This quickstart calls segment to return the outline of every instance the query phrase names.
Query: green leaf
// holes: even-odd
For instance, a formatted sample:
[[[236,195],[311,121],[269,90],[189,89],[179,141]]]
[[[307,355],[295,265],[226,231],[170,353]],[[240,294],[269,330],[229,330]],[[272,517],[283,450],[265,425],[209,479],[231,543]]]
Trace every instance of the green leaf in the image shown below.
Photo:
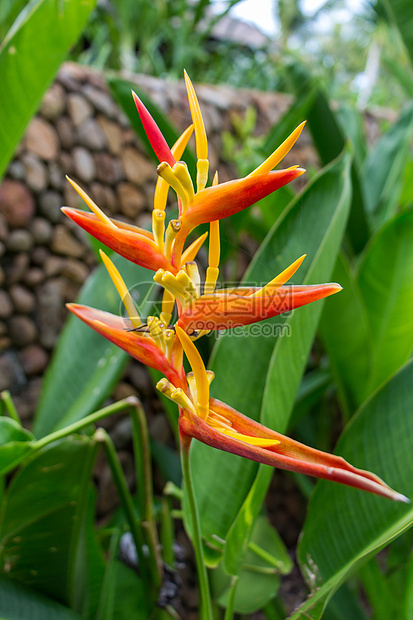
[[[360,112],[356,108],[343,105],[341,105],[336,114],[336,117],[342,132],[350,139],[353,148],[354,156],[354,163],[357,168],[361,168],[362,165],[367,153],[367,147],[363,129],[363,120]]]
[[[320,322],[320,332],[328,353],[332,370],[338,389],[341,402],[347,415],[353,414],[365,399],[367,392],[366,378],[370,372],[373,346],[367,312],[358,284],[345,255],[341,253],[335,267],[333,278],[343,286],[343,290],[340,294],[333,297],[329,303],[324,305],[322,316]]]
[[[96,443],[87,438],[70,438],[52,444],[33,456],[15,475],[3,497],[0,527],[0,569],[16,580],[77,609],[81,609],[86,581],[86,562],[79,563],[77,558],[82,557],[83,545],[82,529],[86,521],[90,483],[96,452]]]
[[[309,74],[307,68],[300,62],[294,61],[290,67],[289,74],[296,92],[300,92],[304,89],[317,88],[313,106],[308,115],[308,128],[311,133],[314,145],[318,151],[322,164],[326,165],[339,155],[345,145],[347,137],[331,108],[329,101],[322,87],[318,85],[316,80]],[[348,237],[354,252],[358,254],[365,246],[369,238],[369,227],[366,214],[358,168],[353,160],[351,173],[352,189],[352,199],[347,231]],[[350,141],[353,136],[352,130],[349,135]]]
[[[267,604],[277,593],[280,581],[279,576],[280,568],[284,572],[289,572],[292,567],[292,562],[278,534],[264,516],[259,516],[256,521],[252,532],[250,548],[247,550],[236,587],[234,609],[236,613],[247,614],[253,613]],[[221,565],[211,573],[214,596],[219,604],[226,607],[228,602],[231,580],[231,576],[226,573]]]
[[[413,133],[413,105],[410,105],[391,128],[380,139],[367,157],[361,173],[362,186],[366,211],[376,225],[385,221],[395,214],[403,185],[403,174],[408,160],[410,143]]]
[[[9,418],[4,417],[0,417],[0,475],[4,475],[18,465],[25,457],[29,455],[33,448],[31,441],[35,438],[30,432],[23,428],[15,421]]]
[[[269,130],[262,148],[266,158],[291,134],[291,129],[297,126],[306,119],[313,105],[317,90],[315,86],[308,90],[306,89],[299,93],[291,106],[279,121],[276,122],[273,127]]]
[[[3,174],[29,121],[36,111],[46,90],[52,81],[59,67],[71,47],[77,40],[97,0],[31,0],[23,10],[9,31],[0,48],[0,71],[3,96],[0,101],[0,141],[1,145],[0,164],[0,179]]]
[[[70,609],[28,587],[2,577],[0,579],[0,616],[2,620],[81,620],[81,616]]]
[[[254,419],[259,420],[282,432],[286,429],[322,307],[320,302],[286,315],[279,316],[266,322],[221,336],[214,350],[211,365],[217,376],[211,386],[213,395]],[[257,253],[244,279],[245,283],[265,284],[305,251],[309,255],[294,278],[295,283],[313,283],[328,280],[339,248],[348,213],[350,196],[349,175],[349,158],[347,154],[323,170],[295,200],[274,225],[266,240]],[[257,463],[215,450],[197,442],[192,446],[191,455],[192,469],[203,534],[210,545],[220,548],[247,497],[257,472]],[[240,516],[252,528],[256,514]],[[260,509],[254,502],[254,512]],[[266,331],[256,332],[264,327]]]
[[[357,282],[370,326],[373,348],[373,356],[370,364],[369,375],[366,379],[367,395],[372,393],[379,385],[405,363],[410,356],[413,346],[413,290],[411,284],[413,277],[413,211],[408,211],[396,217],[375,235],[364,256],[358,272]]]
[[[310,502],[299,548],[299,561],[303,572],[314,594],[292,618],[297,619],[310,612],[313,620],[320,618],[327,601],[338,586],[385,545],[413,524],[413,506],[395,502],[338,484],[327,482],[319,482]],[[411,414],[413,403],[413,392],[411,388],[413,377],[413,361],[410,361],[387,383],[364,404],[348,425],[338,443],[336,452],[357,467],[373,471],[399,492],[411,494],[411,482],[413,475],[413,461],[411,457],[411,439],[413,432],[413,418]]]
[[[411,60],[413,63],[413,7],[410,0],[382,0],[391,18],[397,26],[405,44]]]
[[[70,315],[60,338],[51,364],[48,369],[34,423],[34,434],[40,437],[82,418],[98,408],[109,395],[116,384],[129,358],[126,353],[102,337],[76,317]],[[104,266],[100,265],[88,279],[82,289],[77,302],[114,313],[122,312],[121,303],[117,292]],[[145,316],[151,303],[150,294],[153,284],[149,271],[126,260],[119,256],[113,256],[112,260],[118,268],[129,290],[136,296],[140,312]]]

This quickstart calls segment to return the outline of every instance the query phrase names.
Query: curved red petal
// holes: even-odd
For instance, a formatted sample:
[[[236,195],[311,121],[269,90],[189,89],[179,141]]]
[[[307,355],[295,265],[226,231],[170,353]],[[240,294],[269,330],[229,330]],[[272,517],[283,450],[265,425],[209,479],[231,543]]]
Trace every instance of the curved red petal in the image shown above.
[[[175,273],[176,270],[159,249],[153,238],[152,233],[142,232],[136,228],[128,225],[112,227],[99,219],[92,213],[82,211],[82,210],[65,207],[62,210],[66,215],[87,232],[103,243],[118,254],[131,261],[148,269],[155,271],[161,268]]]
[[[267,174],[244,178],[231,181],[207,188],[197,193],[181,218],[185,227],[194,227],[199,224],[213,221],[225,218],[248,207],[290,182],[305,172],[302,168],[289,169],[271,172]]]
[[[146,134],[155,153],[160,162],[166,161],[172,167],[176,162],[174,157],[164,137],[152,116],[134,91],[132,91],[132,95]]]
[[[261,296],[255,296],[239,294],[233,291],[216,293],[202,296],[194,300],[180,317],[178,322],[179,326],[189,333],[193,331],[208,329],[213,330],[227,329],[258,322],[286,312],[329,296],[341,290],[341,286],[334,283],[315,285],[287,285],[282,287],[275,292],[268,291]],[[248,291],[253,289],[242,289]]]
[[[248,459],[275,467],[340,483],[392,499],[406,501],[405,497],[393,490],[379,478],[368,471],[357,469],[340,457],[319,451],[299,443],[252,420],[223,403],[215,399],[210,399],[210,408],[230,421],[233,429],[244,434],[251,436],[273,439],[281,442],[273,446],[264,448],[246,443],[224,434],[213,428],[200,418],[186,410],[180,415],[179,426],[181,434],[191,436],[212,447],[244,457]]]
[[[186,387],[184,375],[180,375],[171,365],[167,358],[155,343],[150,336],[142,334],[136,331],[128,331],[132,327],[129,319],[100,310],[94,309],[90,307],[78,304],[67,304],[68,309],[79,318],[100,334],[125,351],[137,360],[163,373],[168,379],[172,383],[178,387]]]

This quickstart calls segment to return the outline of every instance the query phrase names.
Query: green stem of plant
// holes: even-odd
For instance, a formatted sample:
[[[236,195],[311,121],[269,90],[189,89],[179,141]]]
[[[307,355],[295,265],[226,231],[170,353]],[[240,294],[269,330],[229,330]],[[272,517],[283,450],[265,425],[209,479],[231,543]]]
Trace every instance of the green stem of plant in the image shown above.
[[[238,583],[238,576],[234,575],[231,578],[230,588],[228,602],[225,614],[224,620],[232,620],[234,613],[234,607],[236,591]]]
[[[141,404],[137,403],[133,408],[132,420],[133,426],[133,436],[134,452],[136,467],[136,474],[138,486],[138,501],[139,509],[142,519],[142,526],[146,534],[146,540],[149,551],[150,559],[150,565],[154,570],[153,579],[155,584],[159,587],[162,579],[163,569],[162,557],[161,557],[157,530],[153,508],[154,503],[150,448],[148,430],[145,414]]]
[[[34,449],[38,450],[51,443],[65,437],[78,432],[83,429],[98,422],[102,419],[131,407],[134,407],[139,401],[134,397],[130,397],[103,408],[72,424],[56,431],[34,442]]]
[[[16,408],[13,401],[10,392],[7,390],[3,390],[0,395],[0,400],[3,402],[7,412],[8,412],[9,416],[21,426],[21,421]]]
[[[94,435],[94,439],[102,444],[105,451],[106,457],[111,470],[114,481],[116,485],[135,545],[138,557],[140,573],[148,586],[150,584],[149,573],[148,558],[146,558],[143,551],[145,543],[142,530],[139,526],[137,516],[133,502],[123,470],[113,442],[107,432],[103,428],[98,428]]]
[[[199,584],[201,603],[201,612],[200,616],[201,620],[213,620],[211,599],[207,572],[204,559],[199,516],[197,508],[190,466],[190,451],[191,437],[181,437],[181,457],[183,478],[192,519],[192,543],[194,548]]]

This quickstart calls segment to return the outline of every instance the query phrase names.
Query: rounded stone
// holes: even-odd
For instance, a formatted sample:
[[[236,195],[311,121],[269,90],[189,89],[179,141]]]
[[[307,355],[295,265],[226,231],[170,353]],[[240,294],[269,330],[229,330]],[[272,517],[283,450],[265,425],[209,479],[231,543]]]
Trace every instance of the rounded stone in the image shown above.
[[[44,160],[49,161],[57,158],[59,147],[59,142],[57,134],[54,128],[45,120],[39,117],[35,117],[31,122],[26,133],[25,140],[26,148],[34,153]]]
[[[75,258],[80,258],[85,253],[85,248],[71,233],[66,226],[60,225],[55,227],[51,248],[54,253]]]
[[[30,250],[33,245],[33,238],[31,234],[28,230],[22,229],[17,229],[12,231],[11,231],[8,237],[6,245],[8,251],[13,252],[26,252]]]
[[[88,118],[79,126],[77,134],[78,134],[78,143],[90,150],[96,151],[97,150],[103,150],[107,145],[105,136],[98,122],[93,118]]]
[[[0,186],[0,210],[4,215],[10,228],[25,228],[32,218],[35,211],[35,203],[32,195],[26,187],[21,183],[14,180],[6,179]]]
[[[93,109],[89,102],[81,95],[76,93],[72,93],[68,95],[68,109],[70,117],[75,127],[79,127],[86,119],[90,118],[93,114]]]
[[[20,360],[23,370],[27,376],[30,376],[42,373],[45,369],[47,365],[49,357],[46,351],[40,346],[32,343],[20,351]]]
[[[35,298],[32,292],[26,288],[18,284],[14,284],[9,290],[10,297],[14,305],[15,310],[19,313],[24,314],[30,314],[34,310],[35,304]]]
[[[87,183],[92,181],[96,176],[96,170],[94,161],[92,156],[85,148],[81,147],[76,147],[73,151],[74,166],[75,172],[79,179]]]
[[[36,326],[32,320],[26,316],[22,315],[12,316],[9,323],[10,329],[10,336],[14,344],[18,347],[24,347],[34,342],[37,336]]]
[[[0,213],[0,239],[1,241],[5,241],[7,239],[9,231],[8,230],[8,226],[7,221],[3,213]]]
[[[13,305],[11,300],[8,294],[4,290],[0,290],[0,318],[3,319],[10,317],[13,312]]]
[[[130,183],[121,183],[118,187],[118,194],[120,206],[122,214],[129,218],[133,219],[145,208],[145,198],[139,189],[134,185]]]
[[[25,153],[22,158],[25,168],[25,180],[29,188],[36,192],[39,192],[45,190],[48,184],[48,175],[46,166],[34,153]]]
[[[65,106],[65,93],[63,88],[59,84],[55,83],[50,88],[45,94],[41,105],[40,110],[41,114],[48,120],[52,121],[59,117],[63,113]]]
[[[49,221],[43,218],[35,218],[32,224],[31,229],[34,240],[37,245],[46,245],[50,243],[53,233],[53,229]]]
[[[53,223],[58,222],[61,218],[62,213],[60,209],[63,203],[62,195],[58,192],[53,190],[49,190],[40,196],[39,203],[40,211],[43,216]]]
[[[18,389],[25,383],[25,376],[20,364],[15,353],[11,352],[7,352],[0,355],[0,391]]]
[[[56,122],[56,128],[61,144],[64,149],[71,149],[74,143],[74,129],[72,124],[70,120],[67,116],[63,116],[58,118]]]

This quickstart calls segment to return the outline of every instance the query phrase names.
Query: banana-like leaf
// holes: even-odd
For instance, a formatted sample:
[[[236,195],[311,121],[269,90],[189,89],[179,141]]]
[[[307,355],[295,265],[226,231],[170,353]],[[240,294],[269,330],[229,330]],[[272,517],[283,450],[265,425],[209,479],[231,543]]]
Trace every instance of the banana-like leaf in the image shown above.
[[[219,339],[212,358],[212,367],[216,374],[212,387],[213,395],[253,418],[261,421],[282,432],[286,429],[317,324],[322,305],[318,302],[294,312],[292,316],[281,316],[257,325],[226,334]],[[306,250],[308,257],[294,278],[295,283],[315,283],[329,280],[340,244],[348,213],[350,197],[349,173],[350,159],[347,154],[323,170],[293,202],[276,223],[255,257],[244,279],[245,283],[260,284],[267,282]],[[221,548],[244,502],[248,500],[248,494],[257,473],[257,464],[227,453],[219,452],[195,442],[191,454],[192,468],[203,533],[209,545]],[[261,502],[253,501],[253,514],[242,513],[234,537],[232,567],[239,565],[237,546],[248,528],[252,527]],[[257,488],[258,495],[265,493],[269,475]]]
[[[412,62],[413,64],[413,7],[410,0],[381,0],[386,8],[389,15],[392,20],[397,26],[403,39]]]
[[[10,577],[78,610],[82,609],[87,579],[87,564],[83,556],[85,547],[83,537],[87,515],[90,484],[97,448],[96,443],[87,437],[61,440],[43,449],[28,460],[14,477],[3,497],[0,527],[0,568]]]
[[[413,505],[387,500],[340,485],[319,481],[310,502],[299,548],[299,561],[304,575],[313,593],[306,603],[291,617],[295,619],[311,617],[315,620],[320,618],[328,600],[339,585],[385,545],[413,525]],[[394,488],[408,496],[412,496],[413,463],[412,455],[413,418],[411,414],[413,406],[413,363],[411,359],[405,366],[375,393],[361,408],[348,425],[338,443],[336,452],[358,467],[374,471]]]
[[[335,381],[337,385],[341,403],[348,418],[354,413],[365,399],[367,394],[366,378],[370,371],[373,352],[373,344],[367,312],[359,286],[348,260],[345,255],[341,253],[335,267],[334,277],[343,287],[343,291],[324,306],[319,329],[328,353]]]
[[[403,175],[409,155],[410,144],[413,133],[413,104],[408,106],[397,122],[382,136],[366,158],[361,174],[362,186],[366,211],[369,215],[372,223],[376,226],[394,216],[403,186]]]
[[[20,463],[22,459],[29,455],[32,450],[32,441],[34,438],[30,432],[20,426],[16,421],[6,417],[0,417],[0,476],[10,471]]]
[[[0,616],[2,620],[19,620],[23,619],[38,620],[81,620],[82,617],[70,609],[39,593],[35,590],[11,580],[3,577],[0,580]]]
[[[34,423],[34,434],[39,437],[80,419],[98,408],[109,395],[119,378],[129,358],[127,354],[95,332],[76,317],[70,315],[60,338],[51,364],[48,369]],[[115,313],[123,312],[119,296],[102,263],[89,278],[82,289],[77,302]],[[113,259],[133,296],[135,292],[140,311],[145,317],[151,302],[150,293],[154,284],[149,271],[126,260],[117,255]]]
[[[356,284],[359,289],[370,327],[373,350],[368,376],[366,376],[366,395],[370,394],[385,380],[405,363],[409,357],[413,348],[413,292],[411,284],[413,279],[413,212],[409,210],[397,216],[375,235],[367,249],[359,268]]]
[[[20,140],[29,121],[36,111],[45,92],[71,47],[79,37],[90,13],[96,4],[96,0],[31,0],[19,15],[0,46],[0,69],[2,96],[0,100],[0,177],[1,178]]]

